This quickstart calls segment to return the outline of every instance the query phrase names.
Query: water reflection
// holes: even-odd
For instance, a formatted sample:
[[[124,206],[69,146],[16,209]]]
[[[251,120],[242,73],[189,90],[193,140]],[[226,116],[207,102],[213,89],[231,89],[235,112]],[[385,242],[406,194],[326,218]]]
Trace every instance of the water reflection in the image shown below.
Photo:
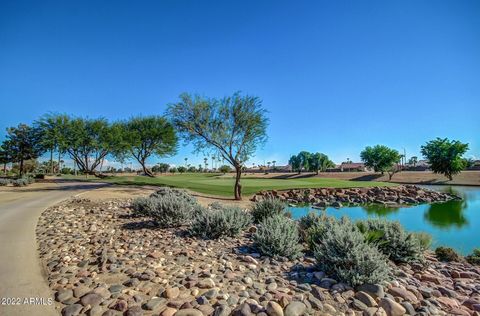
[[[444,229],[448,229],[453,227],[460,228],[465,226],[469,223],[463,212],[468,206],[466,200],[462,200],[458,201],[451,201],[443,203],[439,203],[431,204],[428,208],[424,215],[425,220],[434,226]]]
[[[385,207],[384,205],[376,204],[370,204],[366,205],[363,205],[362,208],[368,215],[376,215],[382,217],[386,217],[391,214],[397,213],[400,209],[399,207]]]

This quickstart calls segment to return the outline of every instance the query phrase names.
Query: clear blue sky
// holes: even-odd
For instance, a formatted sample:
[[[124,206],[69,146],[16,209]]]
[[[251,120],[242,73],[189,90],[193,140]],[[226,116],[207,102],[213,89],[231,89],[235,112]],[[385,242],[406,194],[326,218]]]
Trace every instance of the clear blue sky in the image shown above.
[[[179,93],[186,91],[219,98],[238,90],[261,97],[270,116],[269,141],[253,160],[257,163],[274,160],[279,164],[286,163],[290,154],[303,150],[325,152],[338,163],[346,159],[358,160],[359,152],[367,145],[384,144],[400,150],[406,149],[408,156],[419,155],[419,146],[435,137],[448,137],[470,143],[469,156],[480,157],[480,1],[462,1],[185,1],[0,1],[0,129],[23,122],[28,123],[49,111],[93,117],[103,116],[113,120],[141,114],[163,114],[166,104],[177,101]],[[172,163],[183,163],[184,156],[197,165],[204,158],[191,156],[191,147],[181,147],[178,156],[165,160]]]

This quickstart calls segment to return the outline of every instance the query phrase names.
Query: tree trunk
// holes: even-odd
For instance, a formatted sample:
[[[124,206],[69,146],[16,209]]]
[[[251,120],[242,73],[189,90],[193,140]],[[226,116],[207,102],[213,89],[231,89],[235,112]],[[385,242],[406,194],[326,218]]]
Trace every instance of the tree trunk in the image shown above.
[[[6,174],[6,167],[7,163],[5,162],[4,161],[3,168],[3,172],[6,177],[7,172]]]
[[[50,151],[50,165],[51,169],[50,167],[51,171],[50,169],[52,176],[54,173],[53,158],[53,148],[51,148]]]
[[[145,166],[145,160],[139,160],[140,163],[142,167],[143,171],[145,174],[146,175],[150,177],[154,177],[153,173]]]
[[[20,164],[19,169],[20,167],[19,174],[21,178],[23,175],[23,170],[24,162],[23,157],[20,161]]]
[[[241,177],[241,166],[235,166],[236,174],[235,182],[234,191],[235,200],[242,200],[241,189],[240,179]]]
[[[58,169],[57,173],[59,173],[60,175],[61,171],[61,164],[60,166],[61,158],[61,153],[59,149],[58,156]]]

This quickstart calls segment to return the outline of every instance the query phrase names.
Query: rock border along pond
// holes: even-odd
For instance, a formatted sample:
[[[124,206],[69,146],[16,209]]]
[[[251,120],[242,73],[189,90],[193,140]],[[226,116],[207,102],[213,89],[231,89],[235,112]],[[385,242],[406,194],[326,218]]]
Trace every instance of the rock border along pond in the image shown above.
[[[362,188],[350,188],[348,189],[334,188],[292,189],[279,191],[275,190],[261,191],[253,196],[251,200],[256,201],[265,198],[278,198],[289,203],[296,204],[310,204],[316,208],[351,206],[374,203],[392,207],[402,205],[414,205],[426,203],[434,203],[462,199],[453,194],[434,191],[414,185],[399,185],[397,186]]]

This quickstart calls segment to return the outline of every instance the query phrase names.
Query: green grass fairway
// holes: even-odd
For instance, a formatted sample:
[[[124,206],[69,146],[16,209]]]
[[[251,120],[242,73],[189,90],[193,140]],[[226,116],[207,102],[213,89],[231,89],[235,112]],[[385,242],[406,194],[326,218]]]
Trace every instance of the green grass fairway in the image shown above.
[[[163,176],[158,176],[154,178],[150,178],[145,176],[115,176],[102,179],[92,178],[88,179],[92,181],[98,181],[124,185],[148,185],[169,186],[189,189],[201,193],[219,196],[233,196],[234,176],[223,176],[219,174],[204,174],[188,173],[182,174]],[[365,187],[394,185],[390,183],[367,181],[352,181],[336,179],[312,177],[304,178],[288,179],[255,178],[247,176],[241,179],[242,189],[242,194],[246,196],[250,196],[261,190],[305,188],[329,187],[334,188]],[[69,179],[86,179],[83,177],[74,177],[70,176]]]

